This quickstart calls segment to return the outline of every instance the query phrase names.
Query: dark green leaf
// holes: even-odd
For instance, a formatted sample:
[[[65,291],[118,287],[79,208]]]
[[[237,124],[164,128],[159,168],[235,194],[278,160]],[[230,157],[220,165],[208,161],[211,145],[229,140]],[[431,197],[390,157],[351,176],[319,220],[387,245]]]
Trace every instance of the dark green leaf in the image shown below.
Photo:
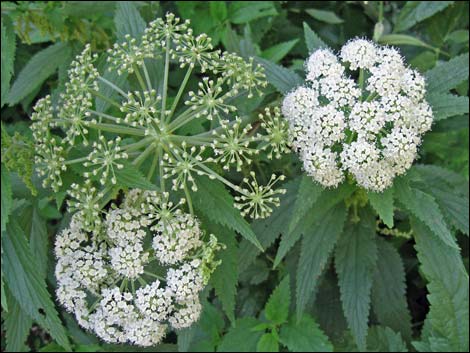
[[[257,347],[257,352],[279,352],[279,344],[276,336],[272,333],[266,333],[264,334],[263,334],[258,342]]]
[[[454,95],[449,93],[438,93],[436,94],[432,94],[427,96],[427,102],[432,106],[433,114],[434,121],[442,120],[452,116],[464,114],[469,112],[469,98],[467,97]]]
[[[443,10],[450,5],[454,3],[454,1],[435,1],[431,2],[427,1],[408,1],[404,7],[399,14],[397,22],[395,26],[394,31],[399,32],[404,31],[410,28],[424,20]]]
[[[295,39],[288,41],[277,44],[269,48],[264,50],[261,55],[264,58],[271,61],[276,63],[283,59],[288,53],[292,50],[299,40],[300,39]]]
[[[345,22],[341,19],[334,13],[335,12],[316,9],[306,9],[305,11],[311,16],[319,21],[324,22],[330,24],[339,24]]]
[[[26,341],[33,323],[30,317],[26,314],[23,311],[13,296],[8,295],[8,301],[10,304],[10,310],[5,315],[5,329],[6,347],[6,351],[11,352],[25,352],[31,349],[25,345]]]
[[[394,208],[393,197],[394,193],[393,191],[393,187],[390,187],[381,193],[368,192],[367,194],[369,201],[371,205],[378,214],[382,220],[389,228],[393,228],[394,222]]]
[[[237,2],[232,2],[230,7],[229,16],[231,22],[236,24],[240,24],[249,22],[256,19],[268,16],[277,16],[277,11],[272,1],[251,1],[247,2],[239,1]]]
[[[408,352],[406,345],[399,333],[396,333],[388,327],[375,326],[370,328],[368,333],[367,340],[367,347],[369,352]]]
[[[115,169],[116,178],[117,180],[117,184],[125,187],[132,188],[137,188],[145,190],[156,190],[158,189],[155,185],[148,181],[136,167],[128,163],[126,163],[122,169]]]
[[[12,23],[6,16],[2,17],[1,28],[1,108],[4,104],[9,91],[10,83],[11,78],[13,74],[14,68],[13,64],[14,64],[16,48],[16,38]]]
[[[258,341],[262,335],[262,332],[258,331],[254,331],[253,328],[259,324],[259,321],[254,318],[246,317],[237,320],[236,324],[230,328],[228,332],[223,336],[221,343],[218,347],[217,352],[252,352],[256,351]]]
[[[115,17],[114,21],[115,21],[116,30],[118,39],[122,41],[128,33],[133,38],[139,39],[144,32],[146,25],[145,21],[142,18],[134,2],[128,1],[118,1],[117,4]]]
[[[440,63],[432,69],[426,72],[427,91],[430,96],[436,93],[444,93],[454,88],[469,77],[469,54],[467,53],[455,57],[446,62]]]
[[[303,22],[303,26],[304,32],[305,42],[309,52],[310,53],[318,49],[323,49],[328,47],[324,42],[309,26],[306,22]]]
[[[13,202],[12,197],[12,193],[10,177],[9,173],[6,167],[1,163],[1,233],[3,238],[3,233],[6,229],[6,224],[7,226],[9,216],[12,209]]]
[[[291,298],[290,284],[289,279],[287,275],[275,289],[271,295],[265,307],[265,314],[266,318],[275,324],[278,325],[282,324],[287,321],[289,313],[289,309]]]
[[[412,36],[411,35],[397,34],[386,34],[388,35],[383,35],[379,38],[378,42],[382,44],[395,45],[407,45],[427,48],[432,49],[434,48],[420,39]]]
[[[278,65],[271,62],[262,58],[256,57],[256,61],[264,67],[267,80],[281,93],[285,94],[291,91],[297,87],[303,84],[301,77],[291,70]]]

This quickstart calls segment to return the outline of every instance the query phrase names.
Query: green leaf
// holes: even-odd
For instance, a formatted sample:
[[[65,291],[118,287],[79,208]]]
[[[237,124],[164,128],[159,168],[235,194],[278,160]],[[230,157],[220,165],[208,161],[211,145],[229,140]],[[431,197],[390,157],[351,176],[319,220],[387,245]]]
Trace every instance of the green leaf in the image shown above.
[[[426,72],[425,76],[427,84],[427,91],[429,95],[446,92],[454,88],[462,82],[468,79],[469,75],[469,54],[467,53],[455,57],[446,62],[441,63],[432,69]]]
[[[432,107],[433,113],[433,117],[434,121],[438,121],[454,116],[464,114],[469,112],[469,98],[465,96],[459,96],[448,93],[437,93],[426,96],[428,102]]]
[[[211,282],[214,287],[217,296],[221,302],[223,308],[231,322],[235,322],[235,304],[236,288],[238,280],[238,266],[237,255],[238,251],[235,233],[232,231],[220,226],[215,227],[211,224],[210,230],[213,234],[217,234],[218,241],[226,246],[226,248],[218,252],[218,258],[222,260],[221,264],[216,269],[211,278]]]
[[[272,333],[267,333],[263,334],[258,342],[257,347],[257,352],[279,352],[279,344],[276,336],[271,332]]]
[[[248,223],[242,217],[237,209],[233,206],[234,202],[232,197],[221,182],[204,177],[196,177],[196,182],[198,187],[198,191],[193,193],[192,200],[196,209],[212,221],[218,224],[224,225],[231,229],[236,231],[248,240],[260,250],[263,251],[262,247]]]
[[[11,78],[14,72],[14,64],[16,48],[16,38],[13,26],[7,16],[2,17],[1,26],[1,108],[4,104],[9,91],[10,84]]]
[[[220,344],[217,350],[219,352],[252,352],[256,351],[258,341],[262,335],[262,332],[253,330],[253,328],[259,324],[259,320],[249,317],[245,317],[237,320],[235,325],[230,328],[228,332],[224,335]]]
[[[30,351],[30,349],[25,343],[33,323],[30,317],[24,313],[18,303],[12,295],[8,295],[8,301],[10,304],[10,310],[5,315],[5,329],[6,347],[6,351],[11,352],[15,352]]]
[[[226,19],[228,14],[227,7],[226,3],[222,1],[210,1],[209,3],[209,7],[211,16],[214,20],[218,22],[222,22]]]
[[[454,1],[408,1],[400,12],[396,23],[394,29],[395,32],[401,32],[406,30],[439,12],[443,10],[450,5],[454,3]]]
[[[251,1],[247,2],[240,1],[236,2],[232,2],[230,7],[229,16],[230,21],[235,24],[241,24],[250,22],[256,19],[268,16],[275,16],[278,14],[274,4],[272,1]]]
[[[53,302],[47,289],[45,281],[41,279],[38,270],[39,267],[29,247],[25,236],[21,228],[14,219],[7,226],[7,231],[3,239],[3,263],[5,276],[8,287],[20,306],[22,310],[26,313],[48,331],[53,338],[62,346],[68,350],[71,349],[66,332],[59,318]]]
[[[370,328],[368,333],[367,340],[367,347],[369,352],[408,352],[406,345],[399,333],[395,333],[390,327],[375,326]]]
[[[427,225],[438,238],[445,244],[452,248],[458,249],[458,247],[453,236],[444,220],[443,216],[434,198],[430,195],[418,189],[411,187],[408,183],[405,178],[399,178],[395,184],[395,194],[397,199],[402,207],[407,210]]]
[[[26,220],[28,224],[28,229],[23,228],[29,236],[31,252],[37,256],[38,271],[41,277],[42,278],[46,278],[47,272],[48,248],[49,242],[46,224],[44,220],[40,217],[37,206],[35,205],[31,209],[32,213],[30,218]]]
[[[280,337],[280,342],[293,352],[333,352],[333,347],[328,338],[322,331],[313,318],[305,314],[298,320],[294,317],[285,325],[281,326]]]
[[[343,229],[346,216],[346,210],[343,204],[339,204],[325,214],[314,224],[310,228],[303,236],[300,257],[298,265],[296,281],[297,308],[296,309],[297,317],[301,317],[301,315],[312,296],[319,281],[319,279],[328,261],[330,255]]]
[[[309,54],[318,49],[321,49],[328,48],[328,47],[324,42],[309,26],[306,22],[303,22],[303,25],[305,41]]]
[[[299,40],[300,39],[295,39],[288,41],[277,44],[269,48],[264,50],[261,55],[264,58],[271,61],[276,63],[283,59],[288,53],[292,50]]]
[[[40,87],[45,80],[53,74],[54,74],[60,65],[66,60],[70,53],[70,48],[65,42],[58,42],[38,52],[31,58],[18,75],[11,88],[7,100],[10,106],[16,104],[35,90]]]
[[[421,338],[424,343],[432,347],[437,342],[451,348],[451,351],[460,351],[465,352],[469,350],[469,279],[458,249],[446,247],[435,237],[430,235],[430,230],[422,221],[412,218],[412,227],[415,235],[417,255],[421,265],[421,270],[428,282],[427,288],[429,293],[427,297],[430,306],[430,310],[426,318]]]
[[[334,12],[330,11],[315,9],[306,9],[305,11],[311,16],[316,19],[322,22],[324,22],[330,24],[340,24],[344,22],[342,19],[337,16]]]
[[[7,226],[9,216],[12,209],[13,202],[11,185],[10,176],[8,171],[6,167],[5,167],[2,162],[1,167],[1,233],[3,238],[3,233],[6,229],[6,224]]]
[[[111,82],[121,89],[123,89],[126,83],[127,77],[126,73],[119,75],[116,70],[108,70],[109,65],[105,65],[104,71],[103,78]],[[121,98],[118,92],[110,86],[101,81],[98,82],[99,91],[103,96],[111,99],[119,102],[118,98]],[[99,112],[105,112],[109,109],[111,105],[108,101],[101,98],[97,96],[95,99],[96,103],[96,110]]]
[[[269,83],[271,83],[279,92],[284,94],[289,92],[299,86],[303,84],[302,78],[293,71],[273,63],[269,61],[259,57],[255,57],[257,62],[264,67],[266,77]]]
[[[430,45],[428,44],[418,38],[409,35],[399,34],[386,34],[388,35],[383,35],[379,38],[378,42],[381,44],[396,45],[407,45],[427,48],[430,49],[435,49]]]
[[[287,321],[289,313],[289,309],[291,298],[289,276],[286,276],[281,282],[275,289],[271,295],[265,307],[265,315],[267,319],[278,325],[282,324]]]
[[[121,185],[125,187],[132,188],[137,188],[147,190],[157,190],[158,188],[152,183],[145,178],[142,174],[136,167],[129,163],[124,163],[124,168],[120,169],[115,169],[115,173],[118,185]]]
[[[116,28],[116,32],[117,38],[121,41],[125,39],[125,35],[129,34],[130,36],[139,40],[144,32],[146,26],[145,22],[141,16],[134,2],[130,1],[118,1],[114,20]]]
[[[369,208],[365,208],[360,211],[360,222],[348,224],[338,242],[335,253],[335,266],[338,276],[340,290],[343,309],[346,318],[357,345],[361,351],[366,349],[366,339],[370,306],[370,296],[372,283],[377,261],[377,249],[375,229],[375,216]]]
[[[379,260],[376,267],[372,289],[372,298],[373,308],[379,322],[384,326],[390,327],[393,330],[400,333],[408,342],[411,338],[411,317],[407,305],[406,294],[405,269],[401,258],[395,247],[383,239],[379,238],[377,243]]]
[[[368,192],[367,193],[368,198],[371,205],[378,214],[382,220],[389,228],[393,228],[394,224],[394,209],[393,196],[394,194],[393,187],[389,187],[384,191],[382,193]]]

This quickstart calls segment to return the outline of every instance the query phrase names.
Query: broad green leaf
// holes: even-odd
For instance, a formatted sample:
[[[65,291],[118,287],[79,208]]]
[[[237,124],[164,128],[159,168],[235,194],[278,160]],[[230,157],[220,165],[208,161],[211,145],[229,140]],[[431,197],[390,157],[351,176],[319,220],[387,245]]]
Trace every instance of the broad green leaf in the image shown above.
[[[273,63],[260,57],[255,57],[257,62],[264,67],[266,77],[269,83],[271,83],[279,92],[284,94],[289,92],[304,83],[301,77],[293,71]]]
[[[454,1],[407,1],[406,5],[403,8],[400,12],[396,23],[394,29],[395,32],[401,32],[406,30],[426,19],[445,9],[445,8],[454,3]]]
[[[142,18],[134,2],[130,1],[118,1],[117,3],[116,12],[114,20],[116,29],[117,38],[121,41],[125,39],[125,35],[129,35],[134,38],[140,41],[140,38],[144,32],[146,25],[145,21]]]
[[[282,324],[287,321],[289,313],[289,309],[291,298],[290,284],[289,279],[287,275],[275,289],[271,295],[265,307],[265,314],[266,318],[275,324],[278,325]]]
[[[7,226],[9,216],[12,209],[13,204],[11,183],[10,179],[10,175],[6,167],[1,163],[1,233],[3,238],[3,233],[6,229],[6,224]]]
[[[447,41],[456,43],[460,44],[469,42],[469,31],[467,30],[459,29],[461,30],[457,30],[451,33],[447,36]]]
[[[306,22],[303,22],[303,26],[304,32],[305,42],[308,49],[309,54],[318,49],[323,49],[328,47],[324,42],[309,26]]]
[[[396,45],[407,45],[427,48],[430,49],[434,49],[432,46],[426,43],[420,39],[409,35],[401,34],[388,34],[386,35],[382,35],[379,39],[379,43],[381,44]]]
[[[279,337],[282,344],[288,347],[289,351],[294,352],[333,352],[333,347],[328,338],[322,331],[313,318],[305,314],[299,320],[295,317],[291,318],[288,323],[282,326]]]
[[[468,79],[469,75],[469,54],[467,53],[455,57],[446,62],[440,63],[432,69],[426,72],[425,76],[427,84],[427,89],[428,95],[432,95],[436,93],[444,93],[455,87],[462,82]]]
[[[424,343],[432,346],[436,343],[435,338],[440,340],[436,342],[443,343],[453,351],[460,351],[465,352],[469,350],[469,279],[458,249],[442,246],[442,242],[430,234],[430,229],[418,219],[412,218],[412,226],[415,236],[417,255],[421,265],[421,270],[428,282],[427,287],[429,293],[427,297],[430,304],[430,310],[426,318],[421,338]]]
[[[280,234],[286,231],[292,215],[292,210],[297,199],[300,182],[301,178],[297,178],[288,182],[283,186],[286,190],[285,194],[280,196],[280,200],[281,206],[275,209],[269,218],[256,220],[252,222],[252,227],[258,239],[263,247],[266,248],[272,244]],[[242,240],[239,249],[239,261],[238,265],[240,273],[246,270],[253,262],[260,251],[247,240]]]
[[[3,264],[5,279],[12,294],[18,302],[22,310],[26,313],[48,331],[53,338],[62,346],[68,350],[71,350],[66,332],[59,318],[53,302],[47,289],[45,281],[39,277],[37,262],[30,249],[25,236],[21,228],[14,219],[7,226],[7,230],[2,242],[3,246]]]
[[[236,231],[248,240],[260,250],[264,251],[255,234],[249,225],[241,215],[239,211],[233,206],[234,202],[233,198],[221,182],[204,177],[196,177],[196,182],[199,190],[192,195],[194,207],[212,221],[218,224],[224,225],[231,229]]]
[[[279,344],[276,336],[272,333],[266,333],[264,334],[263,334],[258,342],[257,347],[257,352],[279,352]]]
[[[152,183],[148,181],[136,167],[126,162],[124,168],[120,169],[115,169],[116,178],[117,180],[117,184],[125,187],[132,188],[137,188],[145,190],[157,190],[158,188]]]
[[[367,347],[369,352],[409,352],[404,341],[400,334],[395,332],[388,327],[375,326],[370,328],[368,333],[367,340]]]
[[[226,19],[228,14],[227,7],[226,3],[222,1],[210,1],[209,4],[210,13],[212,18],[218,22],[222,22]]]
[[[12,86],[8,95],[7,102],[11,105],[16,104],[35,90],[49,77],[54,74],[60,65],[68,58],[70,52],[70,48],[65,42],[58,42],[36,53],[28,62],[18,75]]]
[[[30,349],[25,343],[33,323],[30,317],[26,314],[23,311],[13,296],[8,295],[8,301],[10,304],[10,310],[5,315],[5,325],[6,351],[11,352],[23,352],[30,351]]]
[[[393,331],[398,332],[408,341],[411,339],[411,316],[407,307],[405,275],[405,269],[400,255],[393,245],[387,242],[383,239],[379,238],[377,242],[378,252],[378,259],[372,289],[372,299],[373,309],[380,323],[384,326],[390,327]]]
[[[257,319],[250,317],[246,317],[237,320],[236,324],[230,328],[228,332],[224,335],[220,344],[217,350],[219,352],[252,352],[256,351],[258,341],[262,335],[262,332],[252,330],[260,323]]]
[[[454,116],[464,114],[469,112],[469,98],[465,96],[458,96],[453,94],[447,93],[438,93],[434,94],[428,95],[426,99],[432,108],[434,121],[438,121]]]
[[[14,70],[14,64],[16,48],[16,38],[14,30],[10,20],[6,16],[2,18],[1,27],[1,108],[4,104],[9,91],[10,83]]]
[[[40,216],[37,207],[34,205],[32,208],[32,213],[31,217],[28,221],[29,225],[29,229],[25,230],[29,237],[31,252],[37,256],[38,271],[42,278],[46,278],[47,272],[48,248],[49,242],[46,224],[44,220]]]
[[[296,309],[297,317],[301,317],[308,302],[311,298],[317,286],[320,277],[328,261],[330,255],[342,231],[346,217],[346,210],[343,204],[339,204],[328,212],[315,223],[310,228],[303,236],[300,256],[298,264],[296,283],[297,308]]]
[[[317,20],[323,22],[330,24],[340,24],[344,22],[342,19],[337,16],[334,12],[330,11],[315,9],[306,9],[305,11],[311,16]]]
[[[341,295],[343,310],[349,326],[354,337],[357,345],[360,350],[365,350],[366,346],[366,339],[370,306],[370,299],[372,283],[377,261],[377,250],[375,226],[375,216],[370,208],[364,208],[359,212],[360,220],[358,223],[350,223],[346,225],[345,229],[338,242],[335,253],[335,264]]]
[[[221,302],[224,310],[231,322],[235,322],[235,304],[236,288],[238,280],[238,268],[237,253],[238,251],[235,233],[233,231],[220,226],[218,226],[216,230],[211,224],[210,230],[213,234],[217,234],[218,241],[226,246],[226,248],[218,252],[218,258],[222,260],[221,264],[217,267],[210,280],[215,290],[217,296]]]
[[[442,243],[447,245],[451,248],[459,249],[454,238],[445,222],[438,205],[432,196],[418,189],[411,187],[405,178],[399,178],[395,184],[395,195],[401,206],[427,225],[432,231],[441,241]]]
[[[371,205],[378,214],[382,220],[389,228],[393,228],[394,222],[394,209],[393,196],[394,194],[393,187],[389,187],[384,191],[382,193],[368,192],[367,193],[368,198]]]
[[[247,23],[253,20],[264,17],[269,16],[275,16],[278,14],[274,4],[272,1],[251,1],[247,2],[239,1],[237,2],[232,2],[229,11],[229,18],[232,23],[236,24],[240,24]]]
[[[300,39],[295,39],[288,41],[277,44],[269,48],[264,50],[261,55],[264,58],[271,61],[276,63],[283,59],[288,53],[292,50],[299,40]]]

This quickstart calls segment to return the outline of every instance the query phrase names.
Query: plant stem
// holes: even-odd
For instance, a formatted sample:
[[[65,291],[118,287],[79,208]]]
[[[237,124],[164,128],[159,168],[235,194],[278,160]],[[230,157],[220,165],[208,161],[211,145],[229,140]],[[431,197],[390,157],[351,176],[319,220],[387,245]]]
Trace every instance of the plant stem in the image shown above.
[[[144,60],[143,65],[143,70],[146,82],[147,82],[148,89],[151,90],[152,90],[152,85],[147,68]]]
[[[101,76],[99,76],[98,79],[102,82],[107,85],[111,88],[113,89],[125,98],[128,98],[128,96],[123,90],[113,83]]]
[[[181,84],[178,92],[172,105],[171,110],[168,116],[167,117],[167,121],[169,121],[173,115],[175,111],[177,106],[186,86],[192,72],[192,68],[190,65],[183,80]]]
[[[153,150],[155,149],[155,145],[152,143],[132,162],[132,164],[138,167],[139,167],[152,151]]]
[[[169,56],[169,51],[170,41],[167,35],[166,42],[165,65],[164,72],[163,92],[162,97],[162,102],[161,119],[162,123],[164,120],[166,107],[166,103],[168,87],[169,66],[170,57]]]
[[[91,90],[90,92],[97,97],[101,99],[118,108],[122,107],[121,106],[121,105],[108,97],[104,96],[104,95],[97,91]]]
[[[184,183],[184,191],[188,204],[188,205],[190,212],[191,215],[194,215],[194,211],[193,209],[191,196],[186,183]]]
[[[140,73],[140,71],[138,67],[134,65],[134,72],[142,89],[143,92],[147,91],[147,88]]]
[[[90,122],[85,125],[88,127],[103,131],[111,132],[115,133],[119,133],[136,136],[145,136],[145,130],[139,128],[135,128],[113,125],[115,124],[97,123],[92,123]]]

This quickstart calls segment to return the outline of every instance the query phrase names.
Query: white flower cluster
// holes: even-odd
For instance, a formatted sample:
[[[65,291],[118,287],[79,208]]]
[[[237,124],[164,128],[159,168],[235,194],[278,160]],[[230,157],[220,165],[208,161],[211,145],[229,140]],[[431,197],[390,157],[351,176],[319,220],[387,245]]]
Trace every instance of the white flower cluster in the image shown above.
[[[345,179],[345,175],[351,175],[362,188],[380,193],[392,184],[394,177],[403,174],[409,169],[417,155],[422,135],[431,128],[433,117],[431,108],[425,100],[425,82],[423,77],[416,71],[406,66],[400,54],[395,48],[378,46],[370,41],[362,39],[354,39],[343,46],[338,56],[328,49],[321,49],[312,53],[305,64],[307,84],[292,91],[284,99],[282,106],[282,114],[288,119],[291,145],[299,154],[306,172],[321,184],[327,187],[335,187]],[[351,76],[347,76],[348,69]]]
[[[204,288],[211,273],[219,263],[214,260],[214,254],[221,246],[212,234],[208,242],[204,242],[198,220],[193,216],[182,212],[175,206],[167,201],[168,196],[151,191],[132,190],[119,207],[112,207],[99,225],[90,229],[88,224],[83,224],[83,217],[79,212],[73,216],[70,225],[58,235],[55,246],[55,253],[58,260],[55,271],[58,285],[57,294],[59,301],[69,312],[73,313],[81,326],[92,331],[104,341],[112,343],[128,343],[144,346],[156,345],[164,338],[168,325],[175,329],[187,328],[198,319],[202,309],[198,295]]]

